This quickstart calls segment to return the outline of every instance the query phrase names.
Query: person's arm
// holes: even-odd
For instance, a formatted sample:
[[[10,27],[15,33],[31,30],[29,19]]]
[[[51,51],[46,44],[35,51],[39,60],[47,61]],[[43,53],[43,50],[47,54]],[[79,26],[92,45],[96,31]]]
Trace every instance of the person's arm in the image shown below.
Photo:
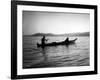
[[[45,41],[48,41],[50,39],[45,39]]]

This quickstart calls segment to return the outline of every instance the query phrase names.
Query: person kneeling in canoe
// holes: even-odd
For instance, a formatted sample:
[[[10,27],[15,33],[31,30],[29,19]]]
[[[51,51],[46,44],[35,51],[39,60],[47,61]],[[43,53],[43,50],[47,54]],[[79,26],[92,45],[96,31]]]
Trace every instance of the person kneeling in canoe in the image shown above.
[[[45,45],[45,41],[47,41],[47,38],[46,40],[44,35],[43,38],[41,40],[42,45]]]
[[[69,37],[67,37],[65,41],[65,42],[69,42]]]

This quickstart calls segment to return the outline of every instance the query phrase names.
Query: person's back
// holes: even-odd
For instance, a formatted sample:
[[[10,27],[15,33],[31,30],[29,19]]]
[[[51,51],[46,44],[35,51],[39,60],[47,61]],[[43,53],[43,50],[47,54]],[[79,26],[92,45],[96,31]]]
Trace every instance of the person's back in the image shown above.
[[[69,38],[67,37],[65,41],[65,42],[69,42]]]

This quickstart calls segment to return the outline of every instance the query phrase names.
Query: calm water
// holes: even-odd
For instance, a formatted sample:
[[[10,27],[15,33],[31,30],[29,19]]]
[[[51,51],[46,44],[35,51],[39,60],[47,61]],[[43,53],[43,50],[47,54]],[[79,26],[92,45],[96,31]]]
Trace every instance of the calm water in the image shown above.
[[[89,66],[89,50],[90,52],[89,48],[90,50],[89,43],[89,37],[77,37],[78,38],[78,39],[75,44],[67,46],[65,45],[61,46],[63,45],[58,46],[46,47],[44,49],[40,48],[37,48],[37,42],[41,43],[40,41],[41,37],[40,37],[24,36],[23,39],[23,68],[36,68],[51,67],[61,67],[65,66],[63,67],[67,66],[65,67],[72,66]],[[55,42],[59,41],[62,41],[66,39],[66,37],[46,37],[48,40],[49,38],[48,42],[52,42],[57,41]],[[72,40],[76,38],[76,37],[70,37],[69,39]]]

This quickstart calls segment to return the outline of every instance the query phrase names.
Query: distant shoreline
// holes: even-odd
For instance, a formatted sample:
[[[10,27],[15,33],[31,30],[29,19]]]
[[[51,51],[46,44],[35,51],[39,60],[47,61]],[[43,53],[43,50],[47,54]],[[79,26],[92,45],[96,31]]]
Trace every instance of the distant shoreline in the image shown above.
[[[62,34],[58,34],[46,33],[38,33],[27,35],[22,35],[25,36],[57,36],[55,37],[60,36],[71,37],[78,36],[82,36],[82,37],[86,36],[90,36],[90,32],[84,32],[82,33],[74,33]]]

